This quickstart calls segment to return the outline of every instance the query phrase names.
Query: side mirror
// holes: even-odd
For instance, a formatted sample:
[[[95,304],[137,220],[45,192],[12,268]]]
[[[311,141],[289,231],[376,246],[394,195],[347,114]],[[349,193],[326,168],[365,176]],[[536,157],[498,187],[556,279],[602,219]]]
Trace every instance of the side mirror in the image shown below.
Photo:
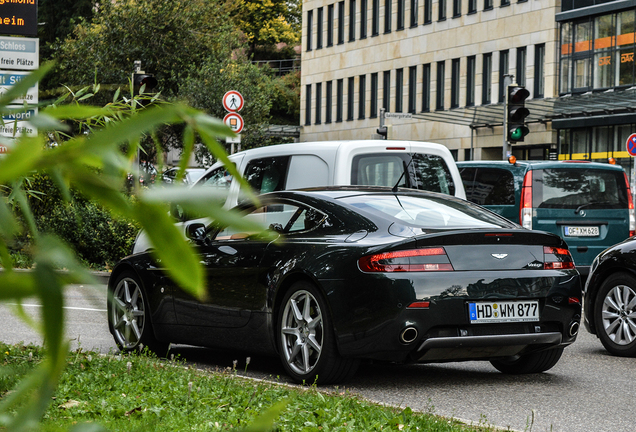
[[[185,231],[186,237],[198,243],[202,242],[206,235],[206,231],[205,224],[201,223],[193,223],[186,226],[186,230]]]

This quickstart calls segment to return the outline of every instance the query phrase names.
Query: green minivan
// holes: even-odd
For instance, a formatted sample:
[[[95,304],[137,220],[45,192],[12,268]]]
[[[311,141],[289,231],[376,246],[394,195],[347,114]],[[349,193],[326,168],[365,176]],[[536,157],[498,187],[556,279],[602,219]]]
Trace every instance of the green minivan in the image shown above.
[[[587,275],[593,259],[605,249],[634,235],[636,230],[636,218],[628,178],[622,167],[615,165],[582,161],[516,161],[512,157],[510,161],[475,161],[457,162],[468,200],[483,206],[527,228],[545,231],[557,234],[567,242],[577,267],[582,274]]]

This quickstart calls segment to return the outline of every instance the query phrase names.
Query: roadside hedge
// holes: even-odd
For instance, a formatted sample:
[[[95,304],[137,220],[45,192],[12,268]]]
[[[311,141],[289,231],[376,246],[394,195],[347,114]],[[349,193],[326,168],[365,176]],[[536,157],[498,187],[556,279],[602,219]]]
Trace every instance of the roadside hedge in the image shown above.
[[[100,270],[112,268],[119,260],[130,253],[140,226],[134,222],[115,217],[108,211],[71,189],[71,201],[66,201],[49,176],[45,174],[36,174],[31,177],[28,188],[31,192],[28,199],[35,219],[36,226],[40,232],[55,234],[68,244],[85,264],[94,269]],[[28,266],[28,252],[31,238],[26,235],[17,240],[13,253],[18,265]]]

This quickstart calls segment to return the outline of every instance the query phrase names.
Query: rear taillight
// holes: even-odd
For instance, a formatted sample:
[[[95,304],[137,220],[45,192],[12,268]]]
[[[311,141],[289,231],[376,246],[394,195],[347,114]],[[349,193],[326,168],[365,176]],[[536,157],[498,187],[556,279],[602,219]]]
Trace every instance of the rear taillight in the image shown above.
[[[629,228],[629,236],[631,237],[636,234],[636,216],[629,180],[625,172],[624,175],[627,190],[628,200],[628,206]]]
[[[360,270],[364,272],[417,272],[440,271],[453,271],[453,268],[443,247],[435,247],[410,250],[388,252],[371,255],[360,258],[358,262]]]
[[[522,188],[521,195],[519,222],[524,228],[532,230],[532,171],[528,171],[525,175]]]
[[[575,266],[571,255],[568,249],[556,247],[544,246],[544,269],[571,269],[575,268]]]

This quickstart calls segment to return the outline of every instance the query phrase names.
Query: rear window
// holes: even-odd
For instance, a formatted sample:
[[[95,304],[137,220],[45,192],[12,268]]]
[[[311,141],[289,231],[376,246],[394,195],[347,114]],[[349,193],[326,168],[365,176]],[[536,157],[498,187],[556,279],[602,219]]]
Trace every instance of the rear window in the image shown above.
[[[514,178],[513,173],[507,170],[498,168],[474,168],[460,168],[460,173],[465,189],[467,199],[472,202],[482,205],[515,205],[515,197]]]
[[[543,170],[533,170],[533,207],[537,208],[590,209],[626,209],[628,206],[626,185],[623,172],[605,170],[585,169],[545,169]]]
[[[384,186],[392,187],[396,185],[403,187],[442,193],[450,195],[455,195],[455,187],[448,166],[442,157],[435,155],[417,153],[413,154],[401,153],[380,153],[376,154],[367,154],[355,156],[353,160],[351,185],[361,185]],[[403,175],[407,166],[409,175]]]
[[[504,227],[508,228],[515,226],[508,221],[467,202],[431,197],[417,197],[402,195],[373,195],[371,200],[368,195],[342,197],[339,199],[355,207],[361,211],[370,213],[411,226],[430,229],[440,229],[499,228]]]

